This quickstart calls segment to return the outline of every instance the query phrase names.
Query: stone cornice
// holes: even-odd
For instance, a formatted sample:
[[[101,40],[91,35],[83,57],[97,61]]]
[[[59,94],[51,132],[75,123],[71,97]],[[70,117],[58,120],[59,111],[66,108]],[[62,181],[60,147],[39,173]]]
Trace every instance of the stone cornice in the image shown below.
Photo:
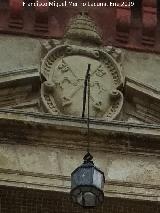
[[[131,78],[126,78],[125,87],[125,92],[124,90],[126,104],[125,109],[126,114],[130,115],[139,119],[146,123],[155,123],[159,124],[160,122],[160,91],[154,88],[147,85],[145,85],[141,83],[136,80],[130,79]]]
[[[6,87],[11,84],[14,84],[16,82],[17,85],[18,81],[21,81],[21,84],[25,79],[25,82],[27,82],[31,80],[32,79],[39,79],[38,67],[28,67],[26,68],[13,70],[5,72],[0,73],[0,88],[5,86]]]
[[[11,143],[26,144],[52,146],[60,148],[77,149],[84,150],[87,144],[86,139],[86,121],[83,119],[70,117],[54,116],[48,114],[34,113],[30,113],[14,110],[4,110],[0,109],[0,124],[1,128],[0,139],[1,143]],[[126,154],[131,153],[141,155],[155,154],[160,155],[160,125],[138,124],[129,123],[118,121],[107,122],[100,120],[91,120],[91,133],[92,149],[96,151],[103,151],[118,152]]]
[[[155,98],[159,100],[160,102],[160,91],[155,88],[154,88],[150,86],[137,81],[137,80],[127,77],[125,79],[125,85],[126,93],[130,88],[138,92],[144,93],[143,94],[152,97],[150,98]]]
[[[14,170],[0,169],[0,185],[11,186],[36,189],[54,191],[65,192],[69,192],[70,190],[70,177],[61,175],[46,174],[40,173],[27,172],[18,170]],[[114,181],[106,181],[104,189],[104,193],[106,197],[123,198],[139,200],[143,200],[158,201],[160,200],[159,193],[160,195],[160,187],[156,185],[152,185],[135,183],[128,182]]]

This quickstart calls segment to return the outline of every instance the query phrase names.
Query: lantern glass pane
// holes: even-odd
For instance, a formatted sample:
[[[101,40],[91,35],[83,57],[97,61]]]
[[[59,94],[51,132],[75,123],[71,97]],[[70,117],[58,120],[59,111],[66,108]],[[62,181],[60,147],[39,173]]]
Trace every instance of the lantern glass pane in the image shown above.
[[[73,173],[71,177],[71,187],[72,189],[76,187],[77,185],[77,173]]]
[[[87,207],[94,207],[96,204],[96,197],[93,193],[89,192],[85,192],[87,193],[84,193],[83,198],[84,205]]]
[[[102,172],[101,174],[98,170],[94,169],[93,179],[93,183],[97,188],[102,189],[104,184],[104,182]]]
[[[81,206],[82,204],[82,192],[78,195],[77,196],[77,201]]]
[[[76,183],[76,185],[88,185],[92,184],[93,180],[92,182],[93,178],[92,176],[93,174],[93,168],[89,167],[91,168],[81,168],[78,172],[76,176],[77,176],[75,181]]]

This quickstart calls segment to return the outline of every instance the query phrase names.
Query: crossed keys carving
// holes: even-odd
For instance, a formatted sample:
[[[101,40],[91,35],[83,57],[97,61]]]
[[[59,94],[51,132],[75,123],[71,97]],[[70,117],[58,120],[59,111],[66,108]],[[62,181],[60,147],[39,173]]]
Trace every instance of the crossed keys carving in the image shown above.
[[[69,95],[65,96],[62,97],[63,101],[63,106],[69,105],[72,103],[71,98],[81,89],[83,89],[84,85],[84,77],[83,79],[78,78],[78,77],[73,71],[66,61],[63,59],[62,58],[62,63],[58,66],[58,70],[62,72],[64,74],[68,72],[71,74],[74,79],[74,81],[71,81],[68,76],[64,76],[62,80],[58,82],[55,82],[56,86],[58,84],[61,89],[65,89],[64,87],[64,83],[67,83],[72,85],[77,88]],[[103,70],[103,66],[104,65],[100,64],[92,72],[91,70],[90,76],[92,77],[95,75],[97,75],[97,77],[103,77],[106,73],[107,72]],[[90,87],[94,87],[95,86],[97,87],[99,91],[98,94],[102,93],[100,92],[107,90],[103,88],[103,86],[99,83],[101,82],[96,81],[95,82],[91,82]],[[93,102],[95,102],[91,91],[90,97]],[[98,107],[97,103],[96,101],[97,108]],[[101,106],[101,102],[99,102],[99,103]],[[100,110],[100,106],[99,107]]]

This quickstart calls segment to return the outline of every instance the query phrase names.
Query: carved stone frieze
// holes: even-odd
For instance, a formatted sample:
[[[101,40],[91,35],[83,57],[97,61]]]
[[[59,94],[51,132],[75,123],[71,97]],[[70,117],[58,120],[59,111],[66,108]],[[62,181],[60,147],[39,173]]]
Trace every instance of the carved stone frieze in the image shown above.
[[[45,42],[45,48],[48,52],[42,61],[41,70],[42,79],[41,94],[41,101],[45,111],[49,112],[54,115],[57,114],[63,114],[75,116],[80,116],[82,111],[84,81],[88,64],[91,64],[91,85],[90,83],[91,96],[90,100],[91,104],[91,117],[102,118],[106,120],[111,120],[117,117],[120,113],[123,103],[123,95],[120,90],[123,84],[123,79],[121,73],[121,51],[109,47],[105,49],[101,44],[101,39],[92,20],[85,14],[82,14],[77,16],[73,19],[68,27],[61,44],[58,44],[51,48],[53,42],[49,41],[47,46]]]

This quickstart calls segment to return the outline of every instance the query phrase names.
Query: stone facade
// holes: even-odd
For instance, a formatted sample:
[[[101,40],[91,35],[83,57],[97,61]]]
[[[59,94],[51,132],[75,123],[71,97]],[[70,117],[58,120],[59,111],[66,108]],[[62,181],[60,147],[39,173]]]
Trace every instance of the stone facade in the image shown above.
[[[160,55],[151,52],[145,53],[103,44],[102,39],[94,23],[94,19],[83,13],[79,16],[77,12],[65,33],[60,39],[54,38],[42,38],[40,33],[38,38],[30,38],[26,36],[7,35],[1,34],[0,39],[0,49],[2,53],[0,57],[0,124],[1,128],[0,135],[0,191],[1,203],[0,207],[2,213],[42,213],[71,212],[76,213],[85,212],[132,213],[151,212],[158,213],[160,209],[160,169],[159,165],[160,147],[160,87],[159,83],[160,77],[159,71]],[[89,62],[94,69],[96,75],[91,77],[91,92],[93,96],[91,102],[91,119],[90,130],[91,150],[96,166],[102,169],[105,173],[106,181],[104,189],[105,201],[102,207],[92,210],[83,210],[69,201],[70,181],[70,174],[82,161],[87,145],[87,136],[86,119],[81,119],[82,89],[85,71]],[[15,9],[11,1],[10,26],[15,27],[19,23],[16,33],[22,31],[21,22],[16,22],[23,18],[19,15],[21,6],[16,2],[17,7]],[[144,28],[143,34],[145,42],[152,41],[149,29],[154,33],[154,20],[151,24],[152,28],[146,24],[147,13],[145,9],[151,6],[143,2],[144,11],[143,18]],[[125,23],[126,29],[122,27],[121,21],[117,22],[118,36],[123,32],[123,39],[128,39],[130,27],[129,17]],[[36,8],[37,20],[43,15],[47,14],[47,11],[39,12]],[[122,8],[118,8],[117,13],[118,20],[122,20]],[[126,9],[125,16],[130,17],[130,10]],[[36,25],[36,29],[44,27],[46,19],[42,25]],[[74,96],[68,95],[72,89]],[[17,13],[15,22],[11,21]],[[99,86],[97,90],[95,83]]]

